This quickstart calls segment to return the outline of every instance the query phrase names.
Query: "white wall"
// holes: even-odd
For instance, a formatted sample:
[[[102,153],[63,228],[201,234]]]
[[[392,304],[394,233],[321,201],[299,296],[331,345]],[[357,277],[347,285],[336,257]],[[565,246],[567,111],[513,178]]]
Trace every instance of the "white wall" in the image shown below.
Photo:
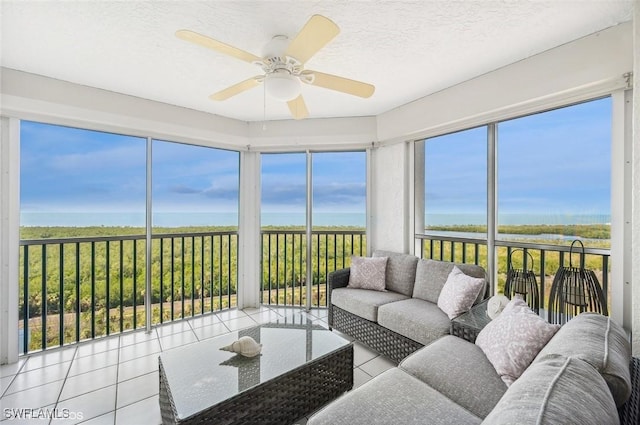
[[[368,250],[381,249],[402,252],[410,252],[409,239],[413,242],[413,236],[409,224],[409,217],[413,215],[409,207],[408,187],[412,186],[408,182],[409,156],[408,151],[413,146],[405,142],[377,147],[372,150],[371,202],[372,210],[370,214],[370,240]]]
[[[75,125],[83,128],[117,132],[135,136],[145,137],[149,136],[160,139],[225,148],[245,147],[248,143],[248,124],[243,122],[202,112],[125,95],[5,68],[2,68],[0,84],[2,96],[0,113],[4,116],[10,116],[56,124]]]
[[[274,121],[249,123],[180,107],[125,95],[5,68],[1,71],[2,115],[65,125],[76,125],[83,128],[117,132],[142,137],[150,136],[158,139],[240,150],[263,150],[267,151],[297,149],[364,149],[376,140],[376,117],[365,117]]]
[[[252,150],[267,151],[297,150],[302,151],[307,149],[314,150],[337,150],[360,149],[370,146],[376,139],[376,117],[352,117],[350,118],[333,118],[296,120],[260,122],[249,123],[249,136]]]
[[[18,248],[19,238],[19,189],[20,185],[19,162],[20,137],[18,120],[2,117],[0,121],[0,191],[1,195],[0,200],[0,364],[11,363],[17,361],[18,353],[18,340],[17,336],[18,318],[17,310],[18,302],[18,276],[19,252]]]

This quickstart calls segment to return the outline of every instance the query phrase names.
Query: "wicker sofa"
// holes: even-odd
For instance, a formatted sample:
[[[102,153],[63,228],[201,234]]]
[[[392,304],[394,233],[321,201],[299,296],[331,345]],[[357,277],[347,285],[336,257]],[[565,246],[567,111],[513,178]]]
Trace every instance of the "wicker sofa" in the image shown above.
[[[478,345],[451,335],[442,337],[404,359],[398,367],[390,369],[326,406],[309,418],[308,425],[375,424],[485,424],[490,425],[523,424],[637,425],[640,421],[640,361],[630,356],[630,345],[622,328],[607,317],[593,313],[583,313],[564,325],[549,341],[517,380],[507,387]]]
[[[450,333],[451,322],[447,315],[437,307],[438,297],[454,265],[467,275],[479,278],[486,278],[485,270],[480,266],[469,264],[462,264],[418,258],[412,255],[379,250],[373,253],[373,257],[388,257],[386,268],[385,292],[362,289],[347,288],[350,274],[349,268],[334,271],[328,275],[328,321],[330,328],[338,330],[355,338],[398,363],[412,353],[435,340]],[[485,288],[478,296],[476,303],[481,300],[489,293]]]

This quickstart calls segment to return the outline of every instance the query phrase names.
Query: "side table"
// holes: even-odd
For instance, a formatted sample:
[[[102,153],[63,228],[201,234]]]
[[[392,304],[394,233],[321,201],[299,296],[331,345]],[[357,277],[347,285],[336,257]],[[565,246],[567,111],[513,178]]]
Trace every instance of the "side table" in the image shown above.
[[[451,326],[450,333],[455,336],[462,338],[470,342],[475,342],[477,335],[492,319],[487,314],[487,305],[489,299],[486,299],[474,306],[467,312],[455,318],[451,322]]]

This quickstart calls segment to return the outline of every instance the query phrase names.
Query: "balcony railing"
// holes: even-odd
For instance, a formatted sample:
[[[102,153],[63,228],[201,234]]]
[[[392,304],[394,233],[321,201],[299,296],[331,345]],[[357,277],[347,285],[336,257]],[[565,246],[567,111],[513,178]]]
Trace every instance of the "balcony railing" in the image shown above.
[[[544,309],[547,304],[552,283],[559,266],[569,264],[570,247],[566,246],[519,241],[496,240],[497,274],[498,293],[503,291],[509,265],[508,260],[510,253],[515,249],[523,249],[525,254],[512,257],[513,267],[520,269],[525,268],[533,270],[537,277],[540,297],[540,308]],[[414,235],[420,241],[421,247],[420,257],[462,263],[471,263],[479,265],[487,269],[487,244],[486,239],[457,237],[426,233]],[[599,248],[585,248],[583,260],[586,268],[593,270],[602,286],[605,302],[610,312],[610,289],[609,285],[610,271],[610,250]],[[579,254],[574,251],[573,265],[580,264],[578,258]],[[531,254],[533,261],[533,265],[527,263],[527,253]]]
[[[145,297],[146,268],[145,263],[146,239],[144,235],[28,240],[20,241],[20,300],[19,315],[20,345],[22,352],[36,351],[144,327],[146,314]],[[237,306],[237,232],[204,232],[195,233],[158,234],[152,236],[151,299],[152,325]],[[262,233],[263,302],[274,305],[306,305],[306,244],[305,231],[291,231],[266,231]],[[351,255],[364,255],[366,251],[365,231],[314,231],[312,235],[312,306],[326,306],[326,276],[330,271],[349,266]]]
[[[307,291],[306,286],[307,275],[306,270],[306,239],[304,230],[271,230],[262,232],[262,302],[265,304],[306,306]],[[347,230],[312,231],[311,262],[312,270],[311,293],[311,305],[317,307],[326,306],[327,276],[331,271],[342,268],[349,267],[352,254],[361,256],[366,254],[366,239],[364,231]]]
[[[105,237],[28,240],[21,241],[20,313],[21,349],[25,352],[36,351],[144,327],[146,314],[145,297],[145,235]],[[236,306],[237,283],[237,231],[152,235],[151,300],[152,325]],[[269,230],[262,232],[262,302],[266,304],[305,306],[307,297],[306,239],[304,230]],[[327,276],[331,271],[350,266],[351,255],[366,255],[365,231],[344,230],[312,231],[311,248],[311,306],[326,306]],[[498,275],[498,289],[502,290],[508,267],[507,258],[513,249],[520,248],[533,255],[533,269],[539,280],[542,308],[546,305],[554,274],[559,265],[568,262],[569,247],[516,241],[497,241]],[[487,266],[487,240],[426,234],[415,236],[421,243],[420,257]],[[610,253],[608,249],[586,248],[584,260],[588,268],[594,270],[608,300],[609,286]],[[523,268],[522,256],[513,259],[514,267]]]
[[[146,239],[144,235],[126,236],[29,240],[21,241],[19,329],[21,334],[20,347],[23,352],[35,351],[139,328],[145,326],[145,259]],[[208,232],[181,234],[160,234],[152,236],[152,292],[151,297],[152,323],[155,324],[235,306],[237,282],[237,232]]]

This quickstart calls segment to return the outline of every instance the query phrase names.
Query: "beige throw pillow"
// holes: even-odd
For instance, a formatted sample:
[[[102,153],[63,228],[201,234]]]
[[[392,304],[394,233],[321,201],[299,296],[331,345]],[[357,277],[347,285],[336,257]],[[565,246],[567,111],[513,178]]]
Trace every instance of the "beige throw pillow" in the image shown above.
[[[347,288],[366,289],[380,291],[386,291],[385,284],[386,268],[388,257],[364,257],[352,256],[351,261],[349,281]]]
[[[509,386],[520,377],[540,351],[558,330],[561,326],[550,324],[531,310],[523,299],[515,296],[507,305],[499,316],[486,325],[482,331],[477,335],[476,343],[482,350],[504,382]]]
[[[481,278],[477,278],[469,276],[463,273],[458,267],[454,266],[449,275],[443,287],[438,299],[437,306],[448,315],[449,319],[453,319],[463,313],[468,311],[472,307],[474,302],[485,285],[485,280]]]

